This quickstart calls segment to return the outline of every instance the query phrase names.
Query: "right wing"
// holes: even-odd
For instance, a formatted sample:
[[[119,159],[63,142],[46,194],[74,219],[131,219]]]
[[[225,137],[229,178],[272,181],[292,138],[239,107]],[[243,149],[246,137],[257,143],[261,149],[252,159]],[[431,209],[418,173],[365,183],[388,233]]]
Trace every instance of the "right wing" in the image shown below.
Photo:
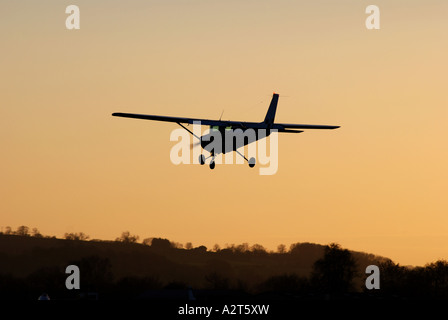
[[[290,124],[274,123],[273,127],[274,129],[278,129],[279,131],[283,129],[336,129],[340,127],[340,126],[322,125],[318,125],[298,124]]]

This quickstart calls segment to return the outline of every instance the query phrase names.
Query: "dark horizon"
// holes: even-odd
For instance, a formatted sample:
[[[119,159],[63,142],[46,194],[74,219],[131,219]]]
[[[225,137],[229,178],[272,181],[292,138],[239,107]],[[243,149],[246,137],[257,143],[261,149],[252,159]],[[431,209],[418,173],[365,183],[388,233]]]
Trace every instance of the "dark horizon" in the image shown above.
[[[87,240],[87,236],[81,233],[67,234],[65,239],[39,235],[0,234],[0,297],[6,299],[36,299],[38,294],[47,293],[55,299],[80,299],[79,293],[94,292],[99,299],[138,299],[153,298],[174,299],[173,292],[187,292],[191,287],[198,297],[210,300],[212,296],[219,300],[225,295],[235,297],[290,299],[292,294],[299,299],[322,299],[326,296],[352,298],[414,298],[418,297],[447,298],[448,280],[448,262],[441,260],[429,264],[424,267],[403,267],[389,259],[366,253],[349,251],[336,244],[322,245],[307,243],[296,243],[288,249],[279,246],[280,252],[268,252],[260,245],[249,246],[245,244],[211,251],[204,246],[181,248],[167,239],[153,238],[151,242],[137,243],[137,237],[124,231],[115,241]],[[66,276],[64,267],[75,264],[81,269],[82,289],[76,292],[68,291],[64,285]],[[381,290],[367,290],[364,283],[367,277],[365,270],[368,265],[378,265],[381,273]],[[175,290],[170,294],[162,293],[167,290]]]

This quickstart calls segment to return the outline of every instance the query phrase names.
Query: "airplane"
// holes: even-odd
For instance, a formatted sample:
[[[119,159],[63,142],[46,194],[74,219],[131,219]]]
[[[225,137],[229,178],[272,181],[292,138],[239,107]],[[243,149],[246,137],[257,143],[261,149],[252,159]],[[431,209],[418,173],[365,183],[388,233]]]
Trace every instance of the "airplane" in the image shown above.
[[[210,169],[215,169],[215,158],[217,154],[231,152],[235,151],[246,160],[251,168],[255,166],[255,158],[248,159],[236,149],[271,135],[272,130],[284,133],[301,133],[304,131],[296,129],[336,129],[341,126],[323,125],[295,124],[274,123],[278,102],[279,94],[274,92],[267,112],[265,118],[262,122],[247,122],[241,121],[217,120],[164,116],[114,112],[111,116],[139,119],[169,122],[176,123],[198,139],[202,148],[210,152],[210,156],[206,158],[202,153],[199,157],[199,164],[204,165],[207,158],[213,157],[209,165]],[[240,144],[232,142],[230,149],[224,138],[226,130],[235,130],[240,128],[245,139],[236,139]],[[206,135],[199,137],[181,123],[191,124],[200,123],[201,125],[210,126],[210,133]],[[221,151],[211,147],[211,142],[214,138],[212,131],[220,131],[222,138],[222,146]],[[251,128],[255,135],[245,135],[243,134]],[[263,134],[260,132],[262,128]]]

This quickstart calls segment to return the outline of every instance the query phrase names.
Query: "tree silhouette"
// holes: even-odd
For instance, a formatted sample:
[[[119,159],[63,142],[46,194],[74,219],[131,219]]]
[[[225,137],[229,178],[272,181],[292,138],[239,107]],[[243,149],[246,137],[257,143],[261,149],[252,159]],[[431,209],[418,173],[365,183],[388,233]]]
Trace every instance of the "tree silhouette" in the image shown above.
[[[387,260],[380,263],[378,266],[380,270],[381,282],[381,292],[390,295],[400,295],[405,294],[406,290],[403,286],[408,280],[409,273],[408,269],[395,263],[391,260]],[[367,291],[366,287],[364,290]]]
[[[118,239],[117,237],[115,241],[117,241],[125,243],[135,243],[138,241],[139,237],[140,236],[137,236],[131,235],[129,231],[122,232],[122,234]]]
[[[333,243],[325,247],[323,257],[315,262],[313,266],[313,270],[311,278],[312,282],[317,290],[326,293],[333,293],[337,294],[349,292],[353,290],[353,280],[356,274],[356,264],[349,250],[341,248],[338,244]]]
[[[184,247],[185,246],[181,243],[177,242],[171,242],[171,246],[174,248],[179,249],[183,249]]]
[[[242,253],[247,252],[251,249],[250,248],[248,243],[243,243],[235,247],[234,248],[235,252],[239,252]]]
[[[286,253],[286,246],[283,244],[281,244],[277,246],[277,252],[281,254]]]
[[[79,267],[81,275],[81,289],[88,291],[98,291],[103,289],[107,287],[111,284],[113,278],[112,269],[112,265],[109,259],[101,257],[97,255],[92,255],[70,263]]]
[[[19,226],[16,231],[15,234],[21,236],[29,236],[29,227],[25,226]]]
[[[86,240],[90,237],[82,232],[78,232],[80,233],[66,233],[64,234],[64,238],[68,240],[81,240],[85,241]]]
[[[261,245],[259,244],[256,244],[252,245],[250,250],[252,253],[259,254],[265,254],[267,253],[265,248]]]
[[[158,238],[153,238],[151,242],[151,248],[158,250],[167,250],[172,249],[172,245],[170,241],[168,239]]]
[[[427,264],[425,267],[427,274],[427,278],[429,278],[431,282],[431,286],[433,287],[434,293],[437,297],[444,293],[445,298],[448,293],[448,262],[444,260],[440,260],[433,263]]]
[[[206,247],[202,245],[198,247],[197,247],[193,249],[192,249],[195,253],[199,253],[203,254],[207,252],[207,247]]]
[[[137,237],[125,232],[120,239],[121,243],[100,241],[78,242],[55,239],[37,239],[38,229],[19,228],[18,233],[7,228],[0,238],[0,298],[35,299],[45,291],[53,299],[71,299],[78,298],[79,293],[65,289],[65,267],[73,263],[81,269],[81,292],[97,292],[102,300],[122,296],[126,298],[136,298],[146,290],[168,288],[185,289],[188,285],[199,289],[232,290],[242,290],[255,297],[259,294],[284,299],[294,299],[302,297],[325,297],[327,293],[336,298],[352,298],[343,294],[355,291],[363,298],[434,299],[448,299],[448,261],[441,260],[419,267],[401,266],[386,258],[351,252],[334,243],[326,246],[308,243],[296,243],[288,250],[280,245],[276,253],[263,251],[263,247],[257,244],[249,247],[246,243],[237,246],[233,245],[220,249],[218,245],[210,252],[204,245],[188,250],[181,249],[168,239],[150,238],[144,240],[145,246],[137,244],[124,246],[122,242],[136,241]],[[381,290],[369,290],[363,285],[366,278],[365,267],[371,263],[380,267]],[[81,239],[86,237],[83,233],[66,234],[66,239]],[[279,254],[284,250],[288,253]]]
[[[33,228],[32,231],[31,235],[34,237],[40,238],[44,237],[42,235],[37,228]]]

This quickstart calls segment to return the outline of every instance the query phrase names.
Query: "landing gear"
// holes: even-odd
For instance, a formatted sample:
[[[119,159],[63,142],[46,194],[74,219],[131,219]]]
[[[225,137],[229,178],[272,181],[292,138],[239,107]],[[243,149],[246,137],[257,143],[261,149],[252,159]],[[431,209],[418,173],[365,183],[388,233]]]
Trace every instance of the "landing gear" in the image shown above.
[[[214,169],[216,165],[215,161],[215,157],[213,154],[208,157],[203,156],[205,155],[200,155],[199,158],[199,163],[200,165],[204,165],[205,164],[207,159],[210,158],[211,158],[211,160],[209,164],[210,169],[212,170]],[[248,159],[242,154],[238,151],[236,150],[237,153],[241,156],[247,161],[250,168],[252,168],[254,167],[256,163],[256,159],[253,157],[252,157],[249,159]]]
[[[200,165],[204,165],[206,161],[209,157],[206,158],[204,155],[200,155],[199,157],[199,161]],[[215,168],[215,164],[214,157],[212,157],[212,159],[209,165],[210,169],[214,169]]]
[[[242,154],[237,150],[235,150],[237,154],[238,154],[245,159],[248,163],[250,168],[253,168],[254,167],[256,163],[256,159],[253,157],[252,156],[249,160]]]
[[[254,167],[256,163],[256,159],[253,157],[251,157],[248,162],[250,168],[253,168]]]

